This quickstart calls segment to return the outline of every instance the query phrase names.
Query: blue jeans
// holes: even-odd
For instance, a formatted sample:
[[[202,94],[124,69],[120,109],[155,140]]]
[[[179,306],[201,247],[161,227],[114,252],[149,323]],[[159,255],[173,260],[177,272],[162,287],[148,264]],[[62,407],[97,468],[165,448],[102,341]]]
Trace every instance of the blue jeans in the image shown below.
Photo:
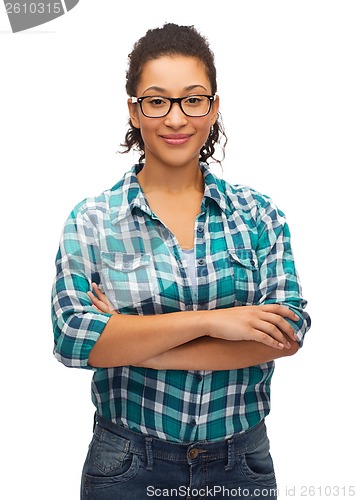
[[[245,432],[222,441],[209,442],[175,443],[146,436],[126,429],[96,415],[96,424],[83,470],[81,489],[81,500],[140,500],[164,498],[173,498],[191,500],[239,498],[246,499],[274,499],[278,496],[273,464],[269,451],[269,442],[264,421]]]

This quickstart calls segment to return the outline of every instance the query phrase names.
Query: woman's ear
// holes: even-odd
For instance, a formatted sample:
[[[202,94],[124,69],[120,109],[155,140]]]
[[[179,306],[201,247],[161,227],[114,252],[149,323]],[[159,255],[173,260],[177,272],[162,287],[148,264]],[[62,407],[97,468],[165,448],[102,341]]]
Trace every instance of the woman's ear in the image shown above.
[[[129,98],[127,102],[129,111],[130,119],[131,122],[134,127],[140,129],[140,122],[138,113],[139,105],[138,103],[134,103],[134,105],[131,101],[131,98]]]
[[[216,97],[215,100],[212,105],[211,114],[211,125],[215,125],[213,124],[217,121],[219,109],[219,97],[216,93]]]

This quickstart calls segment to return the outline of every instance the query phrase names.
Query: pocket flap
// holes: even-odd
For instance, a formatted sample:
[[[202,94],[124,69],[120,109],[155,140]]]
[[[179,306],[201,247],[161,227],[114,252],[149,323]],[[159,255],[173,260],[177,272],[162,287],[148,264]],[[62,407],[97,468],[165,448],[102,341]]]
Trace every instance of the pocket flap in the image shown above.
[[[256,254],[253,249],[249,248],[243,248],[239,249],[233,248],[235,249],[228,249],[229,255],[231,259],[246,268],[253,270],[257,270],[258,266],[258,260]]]
[[[130,253],[112,252],[106,252],[102,251],[101,255],[103,262],[108,266],[114,269],[119,270],[123,272],[130,272],[140,267],[144,266],[148,266],[151,260],[151,255],[149,254]]]

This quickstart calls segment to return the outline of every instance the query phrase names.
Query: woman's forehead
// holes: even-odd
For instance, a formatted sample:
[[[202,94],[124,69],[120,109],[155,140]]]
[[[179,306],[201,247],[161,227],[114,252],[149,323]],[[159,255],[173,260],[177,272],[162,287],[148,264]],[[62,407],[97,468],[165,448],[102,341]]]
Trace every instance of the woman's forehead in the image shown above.
[[[211,87],[205,66],[201,60],[195,57],[179,55],[170,56],[169,54],[158,58],[147,61],[143,66],[138,86],[141,94],[149,89],[158,92],[170,91],[174,92],[177,91],[181,92],[185,90],[190,91],[195,91],[196,86],[199,93],[205,92],[210,93]]]

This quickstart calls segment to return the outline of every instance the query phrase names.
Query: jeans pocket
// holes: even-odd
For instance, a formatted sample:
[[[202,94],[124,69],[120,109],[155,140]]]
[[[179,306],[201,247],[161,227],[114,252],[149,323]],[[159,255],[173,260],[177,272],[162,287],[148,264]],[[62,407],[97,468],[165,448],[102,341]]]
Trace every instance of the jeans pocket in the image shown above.
[[[103,428],[97,426],[90,448],[85,466],[84,475],[83,474],[85,486],[101,487],[110,484],[127,481],[133,478],[138,472],[141,466],[141,459],[130,451],[130,441],[119,436]]]
[[[273,461],[270,454],[269,439],[266,437],[263,442],[259,443],[255,448],[243,454],[238,457],[240,469],[245,477],[253,481],[266,484],[270,486],[274,486],[276,482]]]

